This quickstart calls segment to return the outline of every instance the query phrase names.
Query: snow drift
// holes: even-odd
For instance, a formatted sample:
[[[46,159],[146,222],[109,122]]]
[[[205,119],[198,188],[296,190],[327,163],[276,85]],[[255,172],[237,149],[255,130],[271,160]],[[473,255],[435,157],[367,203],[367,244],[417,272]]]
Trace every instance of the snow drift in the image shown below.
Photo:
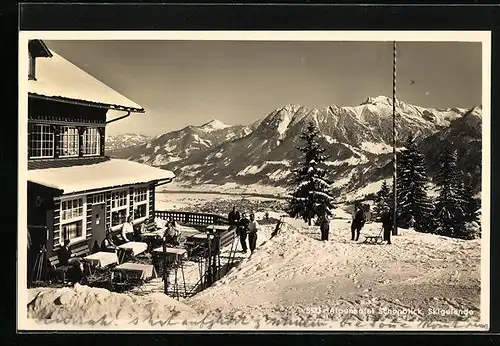
[[[93,288],[77,284],[73,287],[57,288],[38,288],[29,290],[28,318],[40,320],[69,321],[76,324],[100,320],[115,320],[129,322],[136,319],[141,322],[150,320],[165,320],[171,318],[173,314],[178,319],[194,318],[198,315],[193,309],[161,293],[154,293],[142,296],[120,293],[114,293],[102,288]]]

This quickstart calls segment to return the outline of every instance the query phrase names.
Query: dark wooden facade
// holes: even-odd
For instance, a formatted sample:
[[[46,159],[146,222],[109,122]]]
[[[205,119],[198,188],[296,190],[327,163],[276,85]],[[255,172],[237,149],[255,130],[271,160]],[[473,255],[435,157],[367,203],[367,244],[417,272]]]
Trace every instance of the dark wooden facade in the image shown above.
[[[111,159],[105,155],[106,117],[109,108],[125,111],[142,113],[143,109],[104,104],[90,100],[76,100],[59,96],[55,95],[43,95],[30,93],[28,99],[28,153],[28,170],[38,170],[98,164]],[[60,190],[28,181],[27,194],[27,219],[29,240],[28,263],[28,276],[40,249],[45,249],[45,259],[56,255],[63,241],[61,222],[71,225],[72,229],[68,232],[72,234],[74,240],[69,247],[76,247],[86,242],[91,250],[96,242],[100,246],[112,222],[112,192],[119,190],[127,190],[128,196],[127,216],[134,215],[134,195],[137,188],[148,190],[148,201],[147,216],[133,222],[152,222],[154,218],[155,188],[157,181],[119,186],[103,186],[87,191],[80,191],[66,195]],[[41,40],[29,40],[29,51],[30,66],[28,79],[37,84],[36,59],[52,58],[52,53]],[[61,219],[62,205],[67,201],[81,198],[83,207],[79,205],[75,212],[73,206],[68,207],[69,215],[66,221]],[[119,233],[120,224],[111,229]],[[54,181],[54,186],[59,182]],[[85,147],[89,149],[85,152]]]
[[[106,160],[105,153],[105,130],[107,109],[56,101],[35,97],[29,97],[28,104],[28,169],[36,169],[62,167],[91,164]],[[46,125],[50,125],[54,133],[54,153],[53,157],[47,158],[33,158],[29,156],[30,150],[31,138],[35,124]],[[61,129],[66,126],[77,127],[79,135],[79,150],[78,157],[61,157],[60,138]],[[84,156],[82,143],[83,139],[83,132],[88,128],[96,128],[99,133],[100,138],[99,143],[100,146],[98,155],[88,156]]]
[[[28,108],[28,170],[38,169],[59,168],[94,164],[106,161],[111,158],[104,156],[106,116],[107,109],[79,104],[75,104],[29,96]],[[62,242],[60,213],[61,209],[61,199],[73,197],[63,195],[63,191],[28,182],[28,228],[33,244],[31,252],[37,251],[44,244],[47,258],[57,254]],[[156,181],[152,181],[146,184],[137,184],[125,186],[107,186],[96,190],[79,192],[74,198],[84,197],[85,209],[85,218],[82,226],[85,230],[85,238],[71,245],[76,246],[86,241],[91,250],[95,243],[100,245],[105,236],[105,232],[111,225],[111,197],[114,190],[127,190],[129,196],[128,215],[133,215],[135,189],[147,187],[149,192],[148,209],[148,217],[139,222],[152,222],[154,218],[155,189]],[[30,139],[31,131],[36,124],[47,125],[51,126],[54,132],[54,156],[49,158],[33,158],[29,156],[31,143]],[[59,137],[60,129],[65,126],[76,127],[79,132],[79,154],[75,157],[60,157],[60,142]],[[98,155],[84,156],[82,152],[82,134],[85,128],[98,128],[100,139],[99,143],[100,147]],[[94,198],[97,194],[104,196],[102,203],[94,204]],[[35,258],[32,252],[31,259]],[[118,232],[115,226],[114,231]]]

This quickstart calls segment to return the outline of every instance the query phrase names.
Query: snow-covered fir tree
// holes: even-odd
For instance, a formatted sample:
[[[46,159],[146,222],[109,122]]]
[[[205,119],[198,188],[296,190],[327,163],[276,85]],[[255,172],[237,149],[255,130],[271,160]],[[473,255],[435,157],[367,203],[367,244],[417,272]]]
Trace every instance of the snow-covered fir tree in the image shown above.
[[[432,231],[433,225],[433,207],[432,202],[427,193],[428,185],[428,176],[426,170],[426,163],[424,155],[420,153],[414,140],[411,136],[406,142],[405,147],[398,156],[397,169],[397,205],[398,223],[400,227],[408,228],[410,225],[410,221],[413,215],[415,231],[426,232]]]
[[[481,207],[481,199],[474,197],[474,189],[471,184],[464,184],[464,175],[462,175],[462,180],[459,185],[458,192],[459,199],[462,203],[462,208],[463,228],[459,230],[457,237],[464,239],[472,239],[481,236],[481,232],[480,219],[478,213]]]
[[[328,215],[332,215],[333,199],[331,192],[331,183],[325,177],[327,171],[319,166],[326,160],[325,149],[320,146],[317,140],[318,135],[318,131],[314,123],[311,122],[299,137],[306,143],[298,148],[303,154],[301,165],[294,170],[295,177],[294,181],[296,188],[289,202],[288,213],[291,217],[297,218],[301,218],[310,225],[313,218],[317,216]]]
[[[440,159],[441,163],[441,167],[436,174],[434,180],[439,189],[439,195],[436,201],[434,213],[436,229],[437,234],[453,237],[460,237],[464,231],[465,222],[464,213],[465,202],[461,195],[461,182],[457,165],[457,153],[446,147],[444,152]]]
[[[384,180],[379,191],[377,193],[375,199],[375,203],[373,212],[373,216],[377,221],[381,217],[384,211],[388,210],[392,204],[392,198],[391,189],[386,180]]]

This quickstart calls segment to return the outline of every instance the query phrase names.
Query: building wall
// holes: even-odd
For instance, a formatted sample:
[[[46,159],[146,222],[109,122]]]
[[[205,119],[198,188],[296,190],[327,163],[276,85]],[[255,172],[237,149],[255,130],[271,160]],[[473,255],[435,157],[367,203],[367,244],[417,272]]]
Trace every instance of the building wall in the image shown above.
[[[55,227],[54,222],[58,222],[58,213],[55,213],[55,209],[59,207],[54,202],[54,197],[57,195],[54,190],[45,187],[37,184],[29,183],[27,191],[28,194],[27,199],[27,219],[28,231],[46,232],[39,227],[46,227],[47,231],[47,235],[45,245],[47,251],[49,254],[52,250],[54,242],[54,231]]]
[[[86,229],[86,235],[85,240],[91,250],[93,246],[92,241],[93,230],[92,227],[92,220],[93,200],[95,195],[104,194],[105,202],[105,213],[104,217],[105,223],[105,229],[111,226],[111,194],[112,190],[102,190],[98,191],[93,191],[85,194],[86,198],[86,210],[84,218],[84,226]],[[57,252],[60,248],[61,235],[60,232],[60,210],[61,204],[60,200],[56,200],[53,211],[50,209],[50,219],[47,225],[51,223],[50,239],[49,239],[51,250]],[[148,186],[149,194],[148,205],[149,217],[143,222],[149,222],[154,220],[155,200],[155,183],[149,183]],[[130,215],[132,215],[133,209],[133,195],[135,187],[144,187],[144,184],[139,184],[134,186],[129,186],[127,189],[129,193],[129,204],[128,208]],[[121,190],[124,188],[118,188],[115,190]],[[115,232],[119,232],[117,229]]]
[[[28,169],[38,169],[58,167],[66,167],[85,164],[93,164],[105,160],[104,154],[105,146],[105,130],[107,109],[73,104],[30,97],[28,101]],[[50,158],[29,158],[30,137],[35,124],[43,124],[50,125],[54,133],[54,157]],[[60,135],[62,126],[72,126],[78,129],[80,136],[80,153],[78,157],[65,158],[59,157],[60,151]],[[84,157],[82,150],[82,135],[84,130],[90,127],[99,129],[100,142],[99,155]]]

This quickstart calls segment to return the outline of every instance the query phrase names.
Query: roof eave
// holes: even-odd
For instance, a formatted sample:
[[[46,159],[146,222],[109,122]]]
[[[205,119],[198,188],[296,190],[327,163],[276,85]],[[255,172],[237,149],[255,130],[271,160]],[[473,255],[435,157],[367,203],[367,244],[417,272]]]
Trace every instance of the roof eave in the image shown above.
[[[53,57],[53,55],[49,48],[48,48],[43,40],[38,40],[41,45],[49,58]]]
[[[45,185],[41,183],[27,180],[32,184],[35,184],[43,187],[55,192],[56,196],[68,196],[85,193],[85,194],[90,193],[94,193],[101,190],[108,190],[117,189],[125,187],[137,185],[152,184],[156,186],[167,184],[171,182],[176,176],[169,178],[155,179],[147,181],[139,181],[129,184],[121,184],[83,190],[67,192],[60,188],[56,188],[51,186]]]
[[[111,110],[124,111],[128,111],[132,113],[145,113],[145,109],[141,108],[129,107],[120,105],[112,104],[107,104],[103,103],[84,100],[80,100],[58,96],[50,96],[38,94],[36,93],[28,92],[29,97],[37,98],[52,101],[67,103],[78,105],[88,106],[93,107],[106,109]]]

